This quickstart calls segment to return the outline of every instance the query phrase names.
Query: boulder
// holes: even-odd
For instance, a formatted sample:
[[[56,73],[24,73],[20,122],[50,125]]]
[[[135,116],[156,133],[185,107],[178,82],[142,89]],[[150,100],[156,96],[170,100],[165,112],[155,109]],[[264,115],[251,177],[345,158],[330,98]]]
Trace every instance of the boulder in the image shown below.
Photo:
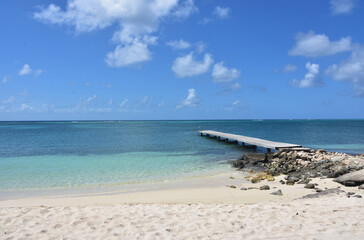
[[[261,190],[270,190],[270,187],[268,185],[264,185],[259,188]]]
[[[345,174],[339,177],[334,179],[334,181],[342,184],[346,186],[358,186],[364,184],[364,169],[354,172]]]
[[[334,168],[333,172],[330,173],[326,176],[329,178],[336,178],[349,172],[349,169],[345,166],[339,166],[335,168]]]
[[[305,185],[304,188],[311,189],[315,188],[315,185],[311,183],[309,183]]]
[[[281,190],[280,189],[276,191],[271,193],[273,195],[282,196],[283,194]]]
[[[234,162],[233,160],[233,165],[234,167],[239,169],[243,169],[245,165],[244,166],[244,161],[240,160],[235,160]]]
[[[268,161],[268,156],[266,154],[262,153],[255,153],[251,154],[247,154],[244,156],[245,160],[248,160],[251,164],[256,165],[254,164],[266,162]]]

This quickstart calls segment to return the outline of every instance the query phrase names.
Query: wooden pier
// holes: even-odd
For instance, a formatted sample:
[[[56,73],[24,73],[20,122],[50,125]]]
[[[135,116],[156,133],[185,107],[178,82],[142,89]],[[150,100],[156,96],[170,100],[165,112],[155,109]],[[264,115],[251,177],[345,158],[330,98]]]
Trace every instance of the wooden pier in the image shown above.
[[[202,136],[214,137],[221,141],[232,142],[237,143],[238,145],[239,141],[243,146],[257,147],[258,146],[266,148],[269,153],[272,149],[276,149],[276,150],[284,148],[294,148],[298,150],[305,149],[300,145],[287,143],[277,142],[256,138],[239,135],[232,134],[215,131],[209,130],[202,130],[197,132]],[[245,144],[249,144],[250,145],[245,145]]]

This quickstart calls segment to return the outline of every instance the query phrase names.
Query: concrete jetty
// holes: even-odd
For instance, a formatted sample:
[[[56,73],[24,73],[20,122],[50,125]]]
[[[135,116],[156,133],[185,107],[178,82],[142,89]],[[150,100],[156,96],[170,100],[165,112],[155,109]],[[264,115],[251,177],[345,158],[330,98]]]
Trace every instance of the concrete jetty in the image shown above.
[[[275,150],[286,148],[295,148],[295,150],[303,150],[302,145],[271,141],[262,139],[256,138],[240,135],[232,134],[209,130],[202,130],[198,131],[199,135],[218,138],[219,140],[223,140],[229,142],[241,143],[243,145],[249,144],[252,147],[256,147],[258,146],[266,148],[269,153],[272,149],[277,149]]]

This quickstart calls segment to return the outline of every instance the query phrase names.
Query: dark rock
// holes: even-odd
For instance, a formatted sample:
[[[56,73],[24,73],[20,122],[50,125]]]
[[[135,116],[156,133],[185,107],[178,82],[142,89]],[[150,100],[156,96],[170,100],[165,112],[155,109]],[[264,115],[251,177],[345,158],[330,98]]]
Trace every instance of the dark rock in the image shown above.
[[[283,194],[281,190],[280,189],[276,191],[271,193],[273,195],[282,196]]]
[[[286,182],[287,185],[294,185],[295,183],[295,179],[288,178]]]
[[[243,187],[241,188],[239,189],[241,190],[245,190],[243,191],[248,190],[247,188]]]
[[[364,184],[363,184],[359,186],[358,189],[364,189]]]
[[[288,181],[298,182],[299,180],[299,178],[294,176],[290,176],[288,179]]]
[[[261,190],[270,190],[270,187],[268,185],[264,185],[259,188]]]
[[[285,181],[282,180],[278,181],[282,184],[285,184]]]
[[[233,160],[233,165],[234,167],[239,169],[243,169],[245,165],[244,166],[244,161],[242,160],[235,160],[234,162]]]
[[[334,179],[334,181],[342,184],[346,186],[357,186],[363,184],[364,184],[364,169],[354,172],[345,174],[339,177]]]
[[[316,189],[316,192],[322,192],[324,190],[320,189]]]
[[[263,153],[255,153],[253,154],[249,153],[244,156],[244,159],[248,160],[250,163],[255,164],[263,162],[267,162],[268,160],[268,155]]]
[[[328,189],[321,192],[317,192],[312,194],[309,194],[301,198],[304,198],[302,199],[313,198],[319,198],[319,197],[328,195],[337,194],[337,195],[345,191],[335,188],[332,189]]]
[[[349,171],[348,167],[344,166],[339,166],[335,168],[334,167],[333,172],[332,172],[327,175],[328,178],[336,178],[349,172]]]
[[[346,194],[351,195],[355,195],[355,193],[353,192],[349,192]]]
[[[236,188],[236,186],[232,185],[228,186],[231,188]]]
[[[314,189],[315,187],[315,185],[311,183],[309,183],[305,185],[304,188],[310,189]]]
[[[352,197],[361,198],[363,197],[360,195],[355,195]]]
[[[256,187],[248,187],[248,190],[259,189]]]

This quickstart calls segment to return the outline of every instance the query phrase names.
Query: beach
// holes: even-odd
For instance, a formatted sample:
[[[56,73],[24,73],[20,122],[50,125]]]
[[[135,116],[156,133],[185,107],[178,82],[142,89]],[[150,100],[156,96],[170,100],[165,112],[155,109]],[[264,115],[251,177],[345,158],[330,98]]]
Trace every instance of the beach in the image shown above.
[[[0,239],[293,239],[362,239],[364,235],[364,190],[356,186],[360,183],[349,181],[349,185],[355,183],[355,188],[334,181],[336,177],[363,171],[364,159],[362,137],[363,121],[260,121],[239,121],[181,121],[131,122],[36,122],[2,123],[1,139],[4,144],[0,151]],[[310,148],[298,150],[281,150],[266,154],[266,150],[261,148],[253,149],[236,144],[198,136],[196,130],[201,123],[222,131],[237,133],[247,131],[266,133],[272,128],[284,126],[291,129],[285,132],[273,131],[268,139],[285,139],[295,143],[303,143]],[[356,144],[350,144],[348,140],[340,144],[327,139],[339,139],[336,131],[322,132],[321,125],[333,130],[339,123],[346,135]],[[297,124],[311,130],[305,135],[291,134]],[[320,146],[331,150],[342,149],[353,154],[316,149]],[[312,138],[320,130],[320,139]]]
[[[0,201],[0,211],[1,239],[147,239],[290,239],[294,237],[301,239],[362,239],[364,235],[364,198],[348,197],[346,193],[364,194],[363,190],[352,187],[346,187],[327,179],[312,179],[324,192],[318,193],[313,189],[306,189],[301,183],[291,186],[278,183],[285,176],[281,176],[271,183],[266,180],[256,184],[246,181],[243,174],[239,172],[231,172],[227,174],[183,181],[179,183],[169,183],[163,186],[156,186],[156,190],[127,193],[111,193],[28,198]],[[256,188],[267,184],[271,190],[260,190]],[[282,196],[272,195],[278,188],[283,192]],[[255,189],[241,190],[242,187]]]

